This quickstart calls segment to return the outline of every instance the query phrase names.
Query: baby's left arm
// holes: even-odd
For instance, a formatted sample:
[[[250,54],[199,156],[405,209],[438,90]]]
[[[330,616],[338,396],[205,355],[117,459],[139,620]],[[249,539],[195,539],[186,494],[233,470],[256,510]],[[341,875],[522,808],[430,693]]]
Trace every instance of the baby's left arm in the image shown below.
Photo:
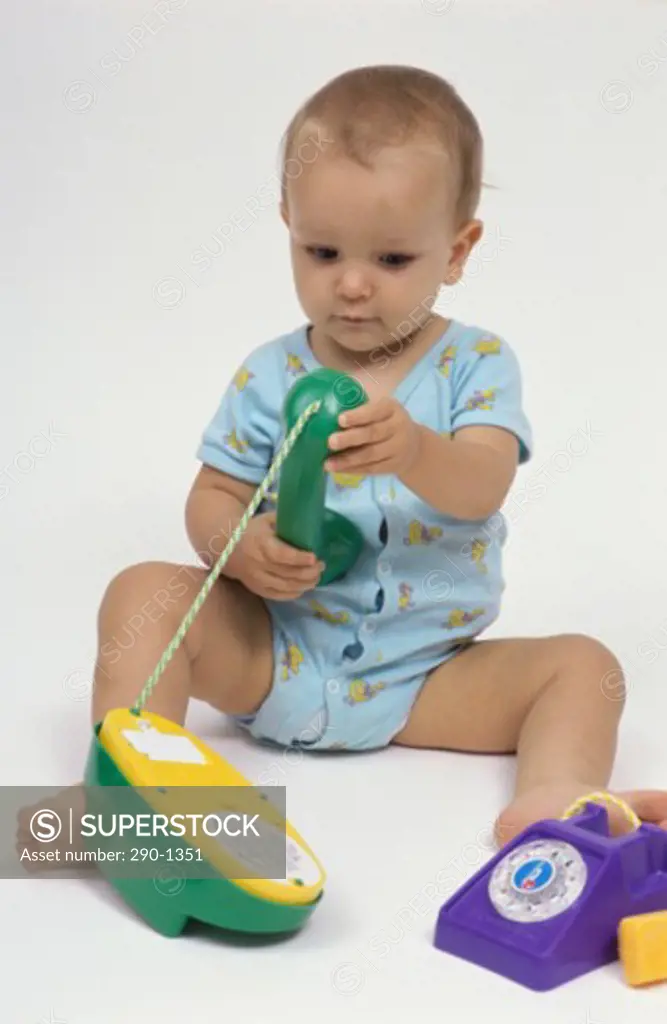
[[[514,435],[500,428],[491,426],[473,426],[462,428],[448,438],[420,424],[418,453],[410,468],[400,476],[401,481],[427,503],[440,512],[456,518],[468,520],[483,520],[494,514],[502,505],[513,481],[519,461],[519,442]]]
[[[329,447],[344,454],[330,456],[326,466],[330,471],[361,474],[396,474],[403,484],[440,512],[459,519],[478,520],[487,518],[501,508],[519,465],[529,458],[532,442],[530,426],[522,409],[521,376],[516,358],[505,342],[496,339],[493,346],[467,345],[451,366],[451,422],[449,435],[443,435],[414,420],[394,398],[383,398],[343,414],[339,421],[342,431],[331,436]]]

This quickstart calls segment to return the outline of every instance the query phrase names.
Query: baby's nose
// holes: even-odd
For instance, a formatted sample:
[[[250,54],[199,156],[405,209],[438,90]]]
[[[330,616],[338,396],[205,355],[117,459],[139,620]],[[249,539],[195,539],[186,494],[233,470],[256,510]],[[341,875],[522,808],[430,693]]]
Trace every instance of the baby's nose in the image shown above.
[[[338,287],[338,291],[341,296],[348,299],[355,299],[367,296],[371,291],[371,283],[367,274],[359,268],[349,268],[344,271],[339,280]]]

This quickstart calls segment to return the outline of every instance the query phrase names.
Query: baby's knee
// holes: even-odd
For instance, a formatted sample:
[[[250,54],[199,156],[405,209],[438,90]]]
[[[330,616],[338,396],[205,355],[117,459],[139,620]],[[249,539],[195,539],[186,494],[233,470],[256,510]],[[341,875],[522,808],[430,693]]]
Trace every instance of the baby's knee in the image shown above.
[[[617,705],[619,713],[625,703],[626,691],[625,679],[621,664],[613,652],[600,641],[590,636],[582,634],[567,634],[553,638],[557,651],[557,662],[560,675],[575,680],[577,685],[592,688],[603,698],[612,703]]]
[[[168,614],[182,612],[191,602],[205,579],[205,572],[195,567],[157,561],[132,564],[113,577],[107,586],[100,607],[100,620],[122,616],[131,629],[137,630],[144,625],[157,622]]]

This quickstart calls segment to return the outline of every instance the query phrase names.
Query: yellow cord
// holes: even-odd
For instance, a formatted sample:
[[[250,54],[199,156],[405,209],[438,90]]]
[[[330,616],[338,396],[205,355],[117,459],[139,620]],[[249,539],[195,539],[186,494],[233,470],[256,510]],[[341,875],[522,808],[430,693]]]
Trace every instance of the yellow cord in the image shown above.
[[[605,792],[595,792],[580,798],[569,807],[562,816],[563,820],[573,816],[583,809],[586,804],[594,802],[608,803],[616,806],[623,812],[635,829],[641,828],[641,820],[633,810],[621,799]]]

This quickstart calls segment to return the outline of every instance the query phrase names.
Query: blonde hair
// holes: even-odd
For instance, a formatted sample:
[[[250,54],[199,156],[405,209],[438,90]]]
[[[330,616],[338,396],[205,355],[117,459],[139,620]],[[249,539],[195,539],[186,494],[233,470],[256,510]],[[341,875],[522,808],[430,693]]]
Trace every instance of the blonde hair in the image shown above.
[[[285,167],[304,135],[317,126],[334,137],[323,142],[364,166],[370,166],[375,152],[384,147],[418,139],[428,139],[438,142],[451,159],[455,176],[455,216],[460,225],[473,217],[479,202],[482,186],[483,140],[477,120],[451,84],[435,74],[416,67],[397,65],[376,65],[352,69],[334,78],[309,97],[293,117],[284,134],[282,142],[282,195],[285,202],[287,186]]]

